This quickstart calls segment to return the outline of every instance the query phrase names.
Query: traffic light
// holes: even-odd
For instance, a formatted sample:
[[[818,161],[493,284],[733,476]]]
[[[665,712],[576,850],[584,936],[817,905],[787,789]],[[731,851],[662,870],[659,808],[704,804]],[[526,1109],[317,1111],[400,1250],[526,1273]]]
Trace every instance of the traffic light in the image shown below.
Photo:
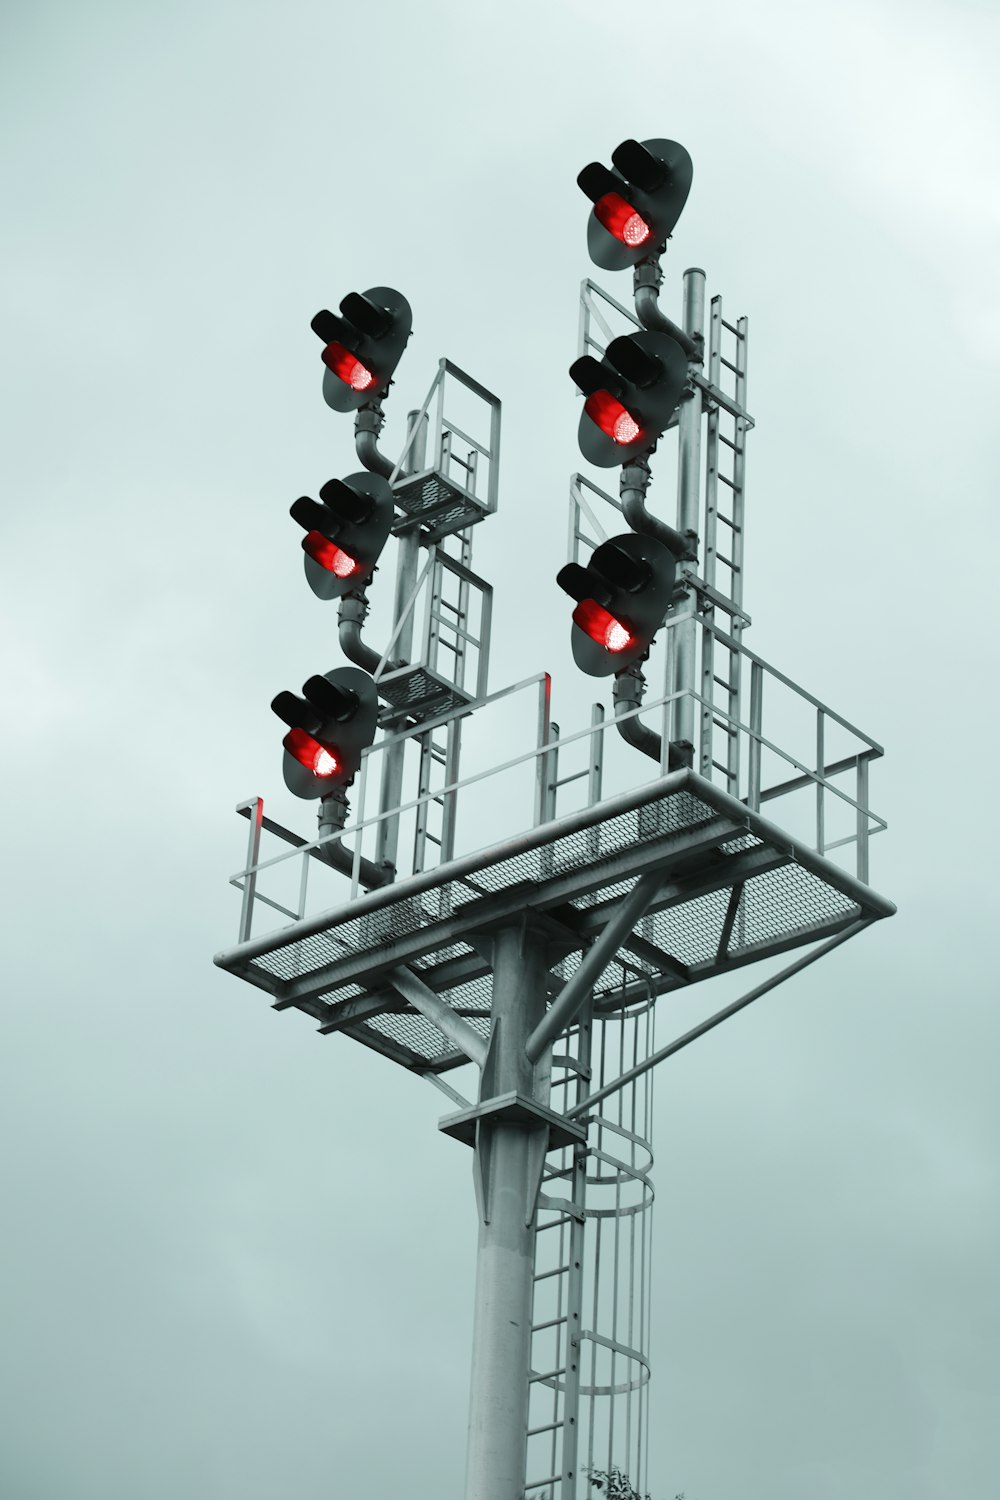
[[[377,726],[378,698],[374,679],[360,668],[349,666],[311,677],[304,685],[302,698],[283,690],[272,700],[271,709],[290,728],[283,741],[285,751],[283,769],[285,784],[294,795],[308,799],[323,797],[351,782],[359,769],[362,751],[372,744]]]
[[[631,138],[623,142],[612,153],[613,171],[598,162],[591,162],[578,174],[577,182],[594,206],[588,222],[588,249],[593,262],[607,270],[621,270],[661,249],[678,221],[690,191],[693,169],[689,153],[677,142],[654,138],[641,143]]]
[[[393,491],[385,479],[372,472],[362,471],[347,476],[345,480],[331,479],[319,491],[320,503],[303,495],[290,506],[290,515],[307,533],[302,541],[306,576],[312,591],[324,600],[336,598],[365,583],[370,577],[389,536],[394,516]]]
[[[601,361],[588,354],[577,359],[568,372],[586,397],[578,434],[580,449],[587,461],[604,468],[625,463],[652,448],[665,429],[680,400],[688,379],[688,358],[681,346],[666,333],[641,332],[613,339]]]
[[[412,324],[411,308],[405,297],[390,287],[373,287],[362,294],[351,292],[340,302],[340,317],[327,310],[319,311],[311,321],[311,327],[324,343],[322,358],[325,365],[323,395],[329,407],[341,412],[353,410],[384,395],[410,335]]]
[[[647,654],[654,635],[663,622],[673,595],[676,557],[664,543],[653,537],[630,532],[602,543],[595,550],[588,568],[572,562],[563,567],[557,576],[558,585],[578,603],[573,615],[571,642],[575,663],[590,676],[604,676],[620,672]]]

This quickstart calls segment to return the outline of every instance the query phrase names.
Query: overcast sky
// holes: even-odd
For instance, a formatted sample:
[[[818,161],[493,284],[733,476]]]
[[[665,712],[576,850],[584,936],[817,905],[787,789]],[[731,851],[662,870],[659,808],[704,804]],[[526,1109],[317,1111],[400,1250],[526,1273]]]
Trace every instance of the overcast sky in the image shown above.
[[[579,279],[590,272],[576,171],[629,135],[678,138],[695,159],[694,188],[671,247],[665,303],[676,315],[685,264],[751,320],[747,591],[752,647],[887,745],[871,793],[891,829],[873,845],[872,882],[900,911],[665,1066],[658,1080],[651,1464],[653,1500],[929,1500],[993,1494],[998,1487],[998,1138],[995,848],[998,266],[997,12],[991,3],[483,3],[36,3],[7,6],[1,43],[5,582],[2,597],[5,976],[0,1491],[11,1500],[316,1500],[358,1494],[432,1500],[462,1493],[476,1223],[468,1151],[435,1130],[444,1102],[432,1088],[212,968],[212,953],[235,942],[244,828],[232,808],[250,794],[308,833],[313,813],[282,789],[273,693],[338,663],[332,613],[307,594],[288,503],[354,466],[350,422],[324,407],[310,315],[352,290],[387,281],[411,299],[415,330],[389,411],[388,448],[445,353],[504,398],[502,510],[476,537],[475,565],[497,588],[493,686],[548,668],[567,724],[593,696],[572,669],[555,572],[564,560],[566,477],[578,467],[572,382]],[[661,1042],[715,1003],[710,986],[658,1018]]]

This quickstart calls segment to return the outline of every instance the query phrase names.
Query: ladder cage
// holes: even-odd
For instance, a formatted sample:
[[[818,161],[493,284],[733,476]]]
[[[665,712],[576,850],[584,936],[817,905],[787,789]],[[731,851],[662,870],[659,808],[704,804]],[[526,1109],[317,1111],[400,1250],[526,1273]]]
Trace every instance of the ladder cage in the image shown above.
[[[588,1144],[563,1148],[547,1158],[536,1228],[526,1495],[571,1500],[588,1494],[587,1472],[620,1468],[636,1483],[645,1484],[647,1461],[650,1299],[649,1286],[653,1193],[650,1179],[653,1089],[648,1073],[600,1104],[592,1119]],[[643,1060],[655,1049],[655,1012],[651,997],[644,1003],[613,1011],[614,997],[605,997],[601,1013],[594,1014],[592,1001],[582,1020],[555,1044],[553,1060],[552,1105],[565,1108]],[[580,961],[575,955],[558,967],[567,978]]]

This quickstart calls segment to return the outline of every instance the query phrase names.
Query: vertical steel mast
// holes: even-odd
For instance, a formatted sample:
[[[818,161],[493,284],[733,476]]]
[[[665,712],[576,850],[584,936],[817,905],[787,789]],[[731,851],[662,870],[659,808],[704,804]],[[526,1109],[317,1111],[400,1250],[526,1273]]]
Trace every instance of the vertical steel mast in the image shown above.
[[[549,1126],[543,1116],[532,1117],[532,1103],[547,1104],[548,1080],[545,1054],[533,1065],[525,1048],[544,1011],[549,960],[547,934],[526,912],[486,937],[493,974],[492,1041],[480,1088],[481,1115],[476,1121],[473,1167],[479,1220],[466,1482],[466,1500],[508,1500],[523,1493],[528,1407],[536,1200],[548,1144]],[[520,1119],[512,1112],[512,1100],[520,1100]]]

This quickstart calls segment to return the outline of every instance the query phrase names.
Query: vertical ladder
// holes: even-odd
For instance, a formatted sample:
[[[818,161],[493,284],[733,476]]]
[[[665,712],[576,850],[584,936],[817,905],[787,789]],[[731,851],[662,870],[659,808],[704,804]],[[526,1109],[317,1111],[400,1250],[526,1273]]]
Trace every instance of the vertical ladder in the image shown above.
[[[458,578],[457,600],[449,601],[445,596],[446,577],[454,577],[441,562],[436,548],[433,562],[427,626],[427,659],[429,666],[436,669],[439,651],[445,649],[452,653],[454,660],[448,676],[461,690],[464,686],[469,644],[481,647],[482,643],[472,637],[468,629],[470,586],[464,578]],[[418,797],[427,797],[435,786],[446,787],[458,781],[461,745],[461,719],[453,718],[419,736]],[[415,824],[413,873],[420,873],[426,868],[428,843],[439,850],[438,864],[454,857],[456,792],[442,792],[418,804]],[[471,529],[458,533],[460,545],[459,560],[463,568],[470,569],[472,553]],[[434,809],[441,810],[435,819]]]
[[[577,1500],[579,1467],[581,1352],[585,1218],[588,1148],[583,1143],[553,1151],[546,1160],[536,1217],[525,1497],[529,1500]],[[553,1054],[552,1106],[560,1112],[584,1098],[589,1087],[592,1008],[589,1002],[574,1027],[555,1045],[564,1049]]]
[[[741,317],[734,326],[722,317],[722,298],[716,295],[711,302],[708,373],[710,384],[728,397],[736,412],[707,396],[707,412],[704,580],[711,592],[704,601],[708,608],[722,608],[730,617],[728,632],[734,645],[717,640],[711,631],[703,632],[700,772],[709,780],[718,771],[731,795],[739,796],[740,738],[735,725],[740,721],[741,665],[739,645],[746,618],[743,613],[745,448],[749,423],[746,413],[747,318]],[[716,743],[716,729],[724,738],[721,746]]]
[[[431,796],[435,784],[442,789],[458,781],[461,740],[461,719],[454,717],[445,723],[418,736],[419,750],[418,796],[429,798],[418,805],[415,824],[413,872],[418,873],[427,868],[427,845],[434,845],[439,852],[435,863],[443,863],[453,857],[455,834],[456,792],[441,791]]]

